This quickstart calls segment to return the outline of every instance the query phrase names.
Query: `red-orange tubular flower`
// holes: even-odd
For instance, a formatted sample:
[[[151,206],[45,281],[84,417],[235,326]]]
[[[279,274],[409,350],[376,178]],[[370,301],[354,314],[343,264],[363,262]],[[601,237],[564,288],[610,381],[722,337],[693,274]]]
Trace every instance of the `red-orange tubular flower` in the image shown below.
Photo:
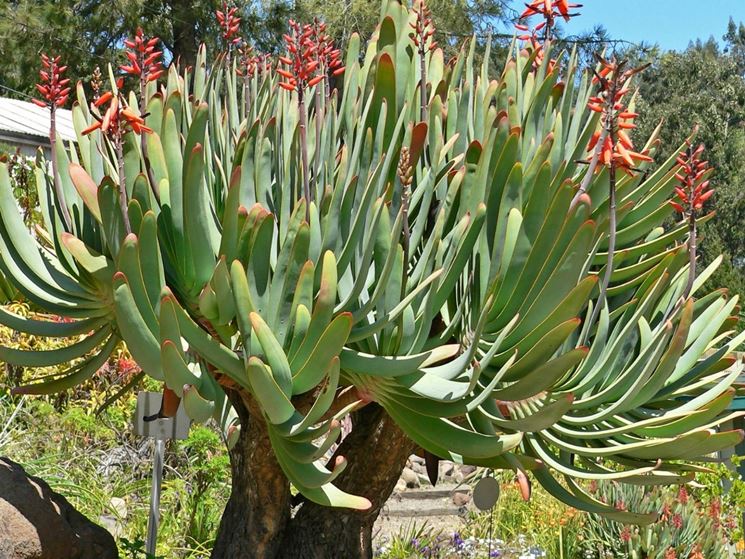
[[[272,69],[272,60],[271,55],[264,53],[260,53],[254,54],[254,49],[249,45],[245,44],[240,50],[239,62],[236,68],[237,75],[249,79],[256,75],[260,76],[267,75]]]
[[[546,22],[542,22],[531,30],[527,25],[519,24],[514,25],[523,34],[516,36],[520,40],[529,43],[528,47],[535,53],[532,65],[534,70],[541,66],[545,57],[545,50],[538,33],[546,26]],[[556,59],[551,59],[548,65],[547,72],[552,72],[556,64]]]
[[[311,27],[310,41],[314,46],[314,52],[320,64],[320,72],[325,76],[337,76],[343,73],[345,69],[342,64],[341,59],[341,51],[335,47],[331,38],[326,32],[326,23],[321,21],[316,18]]]
[[[571,4],[564,0],[536,0],[525,4],[526,8],[519,18],[519,22],[514,25],[521,33],[517,39],[529,42],[529,47],[535,54],[532,68],[537,69],[544,61],[544,46],[540,40],[547,41],[551,38],[552,31],[558,18],[563,18],[566,22],[580,14],[576,12],[571,13],[570,9],[582,7],[582,4]],[[540,16],[544,19],[532,29],[522,21],[527,20],[535,16]],[[550,60],[548,71],[552,71],[555,65],[555,60]],[[543,36],[539,37],[541,31]]]
[[[70,79],[62,77],[68,66],[60,66],[60,56],[51,57],[43,54],[41,55],[42,69],[40,72],[40,83],[35,86],[44,100],[33,99],[33,103],[43,108],[60,107],[64,106],[68,99],[71,88],[69,87]]]
[[[289,91],[297,91],[302,92],[307,87],[314,86],[325,78],[321,70],[321,62],[318,56],[318,45],[312,40],[313,32],[312,25],[302,25],[291,19],[289,25],[289,33],[283,36],[286,44],[287,54],[279,57],[280,66],[276,72],[285,80],[279,82],[279,86]]]
[[[631,77],[643,69],[643,67],[627,70],[623,69],[624,63],[600,58],[600,69],[596,71],[594,82],[600,84],[599,92],[588,100],[588,109],[602,114],[601,121],[602,129],[596,131],[589,142],[587,150],[593,152],[601,138],[604,138],[598,160],[604,167],[615,163],[616,168],[620,169],[632,176],[639,162],[649,162],[653,161],[649,154],[636,152],[628,131],[636,128],[634,121],[638,114],[627,109],[623,101],[629,90],[628,84]]]
[[[705,149],[703,143],[694,149],[688,139],[686,149],[678,155],[677,163],[681,166],[675,176],[678,184],[675,188],[675,194],[678,200],[669,202],[679,213],[686,217],[694,216],[702,209],[705,202],[714,195],[715,190],[710,188],[710,182],[707,178],[711,169],[707,161],[701,158]]]
[[[146,82],[154,81],[160,77],[164,71],[161,59],[162,51],[155,50],[160,40],[157,36],[149,39],[145,37],[142,29],[138,28],[133,38],[124,40],[126,48],[126,55],[130,64],[120,65],[120,70],[128,74],[144,78]]]
[[[435,32],[435,28],[433,22],[430,8],[425,4],[424,0],[420,0],[415,4],[416,18],[415,22],[409,22],[414,32],[413,41],[420,53],[434,50],[437,46],[437,42],[431,39]]]
[[[229,7],[227,2],[223,2],[222,6],[222,10],[216,10],[216,16],[221,29],[221,34],[223,39],[227,45],[236,45],[242,41],[238,35],[240,26],[241,18],[236,15],[238,11],[238,7]]]
[[[538,15],[542,16],[552,27],[556,18],[562,17],[566,22],[579,13],[571,13],[570,10],[582,7],[581,4],[570,3],[566,0],[535,0],[525,4],[526,8],[519,18],[520,19],[529,18]]]
[[[119,137],[125,132],[128,126],[136,134],[149,133],[153,130],[146,126],[143,118],[132,111],[129,107],[124,106],[117,95],[109,91],[102,95],[93,105],[99,107],[109,104],[101,119],[96,118],[96,122],[84,130],[82,134],[87,135],[99,129],[105,134],[112,138]]]

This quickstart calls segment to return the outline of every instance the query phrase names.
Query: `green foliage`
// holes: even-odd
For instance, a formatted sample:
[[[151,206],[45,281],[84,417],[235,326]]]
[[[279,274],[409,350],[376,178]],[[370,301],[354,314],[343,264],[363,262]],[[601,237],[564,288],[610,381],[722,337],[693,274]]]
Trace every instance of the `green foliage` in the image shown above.
[[[738,470],[745,458],[734,455],[728,463],[724,463],[712,465],[712,472],[701,473],[697,477],[697,481],[700,485],[691,493],[706,506],[718,503],[724,513],[736,514],[736,511],[745,511],[745,479],[739,474]],[[745,538],[745,527],[742,523],[741,514],[732,525],[731,539],[736,542],[742,542]],[[741,551],[745,551],[745,546]]]
[[[119,417],[126,414],[128,424],[134,410],[135,398],[130,394],[97,416],[93,415],[105,385],[90,386],[90,395],[82,392],[57,407],[45,401],[0,396],[0,453],[23,464],[29,474],[42,477],[56,491],[60,492],[79,510],[94,521],[116,527],[122,558],[145,559],[144,542],[148,518],[152,461],[150,444],[133,436],[130,425],[121,425]],[[199,427],[183,442],[170,444],[167,449],[161,505],[161,523],[159,532],[158,557],[184,559],[206,559],[210,554],[218,524],[229,493],[229,475],[225,446],[217,434],[205,427]],[[122,499],[126,510],[122,510],[112,498]],[[0,394],[6,388],[0,384]]]
[[[540,487],[535,488],[529,501],[524,500],[516,483],[507,475],[498,476],[501,480],[500,498],[493,512],[475,513],[470,514],[463,534],[477,539],[492,536],[506,542],[503,547],[516,548],[523,552],[531,548],[537,548],[544,551],[546,557],[571,559],[578,556],[580,548],[579,532],[584,520],[584,515],[554,499]]]
[[[0,0],[0,51],[4,53],[0,66],[0,84],[31,95],[36,95],[34,86],[37,76],[28,69],[37,68],[39,52],[63,53],[67,64],[77,69],[77,77],[88,81],[95,67],[125,62],[118,47],[124,39],[132,35],[139,25],[149,35],[159,35],[170,59],[179,59],[186,64],[194,64],[199,44],[204,43],[215,49],[218,45],[219,31],[213,12],[222,4],[220,0],[157,0],[145,2],[137,0],[120,0],[114,5],[96,0],[16,1]],[[292,12],[290,4],[282,1],[268,2],[241,2],[241,33],[251,38],[251,42],[263,50],[271,50],[276,47],[278,37],[285,28],[287,16]],[[1,91],[2,95],[9,95],[10,91]]]
[[[644,151],[659,158],[654,173],[647,163],[614,183],[620,206],[610,208],[608,168],[591,175],[582,160],[600,119],[585,109],[594,87],[587,73],[579,80],[576,54],[552,65],[550,47],[540,65],[531,50],[512,48],[498,80],[491,80],[490,57],[476,65],[473,42],[449,65],[441,48],[414,50],[410,27],[417,14],[391,0],[363,55],[356,35],[347,44],[346,69],[336,86],[296,76],[294,85],[262,72],[239,82],[223,56],[213,66],[202,49],[193,68],[171,67],[164,83],[145,92],[148,158],[144,157],[139,139],[126,125],[82,134],[95,121],[121,117],[115,106],[92,107],[80,86],[73,112],[77,135],[77,149],[56,148],[62,195],[54,194],[43,164],[35,169],[39,196],[50,197],[43,225],[31,233],[19,215],[5,165],[0,164],[0,268],[31,303],[69,321],[33,320],[2,311],[0,322],[20,332],[67,340],[53,351],[0,346],[0,358],[16,367],[60,367],[53,376],[23,385],[20,393],[47,394],[67,390],[94,377],[123,341],[145,373],[182,399],[187,413],[198,422],[214,417],[230,445],[240,425],[222,387],[231,387],[265,428],[276,459],[292,485],[310,501],[335,507],[368,509],[368,496],[345,494],[334,483],[347,464],[342,456],[327,464],[324,457],[340,434],[339,419],[371,401],[377,402],[413,441],[439,458],[531,475],[552,495],[574,507],[629,523],[649,523],[654,514],[614,509],[585,492],[577,480],[606,479],[653,485],[686,482],[698,461],[743,439],[741,431],[716,432],[736,391],[731,386],[743,367],[728,356],[745,339],[731,334],[738,300],[720,291],[682,301],[687,278],[686,223],[671,223],[668,199],[678,164],[660,157],[658,131],[653,132]],[[610,221],[619,221],[607,299],[596,286],[608,256]],[[133,94],[117,98],[134,116],[140,102]],[[703,271],[692,289],[695,294],[716,269],[716,262]],[[68,226],[59,220],[63,203],[74,218]]]

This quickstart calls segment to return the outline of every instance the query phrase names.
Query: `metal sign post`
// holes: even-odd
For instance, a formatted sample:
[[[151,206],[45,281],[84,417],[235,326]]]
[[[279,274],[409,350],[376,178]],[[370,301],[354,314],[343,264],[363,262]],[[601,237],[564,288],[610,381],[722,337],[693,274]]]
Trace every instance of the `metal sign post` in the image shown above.
[[[171,418],[158,418],[146,422],[145,417],[156,416],[161,408],[162,394],[157,392],[139,392],[137,399],[137,405],[134,418],[134,430],[137,435],[155,439],[150,504],[146,544],[146,553],[155,556],[159,518],[159,506],[165,447],[165,440],[170,439],[186,439],[189,431],[190,421],[183,408],[183,403],[179,406],[176,416]]]
[[[157,534],[159,522],[159,509],[161,486],[163,463],[165,443],[163,439],[156,439],[154,453],[150,503],[146,543],[146,553],[153,556],[155,555],[157,539]]]

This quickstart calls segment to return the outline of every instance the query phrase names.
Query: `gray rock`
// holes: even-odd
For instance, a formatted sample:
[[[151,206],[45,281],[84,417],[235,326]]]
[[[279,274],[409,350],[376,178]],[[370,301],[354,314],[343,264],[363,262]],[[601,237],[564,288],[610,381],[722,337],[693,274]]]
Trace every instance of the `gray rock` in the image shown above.
[[[110,504],[111,508],[116,514],[119,518],[124,519],[127,517],[128,511],[126,502],[124,499],[117,497],[111,497]]]
[[[411,454],[408,460],[412,463],[415,463],[423,465],[425,464],[425,460],[424,458],[414,454]]]
[[[53,491],[43,480],[27,475],[21,466],[5,458],[0,457],[0,559],[117,559],[118,554],[114,538],[103,528],[93,523],[72,507],[66,499]]]
[[[452,477],[455,472],[455,466],[452,462],[448,461],[443,461],[440,465],[440,472],[443,477]]]
[[[458,507],[463,507],[469,504],[471,500],[471,496],[467,493],[458,491],[453,493],[451,498],[454,505]]]
[[[420,479],[416,472],[409,468],[404,468],[402,473],[401,478],[406,484],[407,488],[416,488],[420,487]]]

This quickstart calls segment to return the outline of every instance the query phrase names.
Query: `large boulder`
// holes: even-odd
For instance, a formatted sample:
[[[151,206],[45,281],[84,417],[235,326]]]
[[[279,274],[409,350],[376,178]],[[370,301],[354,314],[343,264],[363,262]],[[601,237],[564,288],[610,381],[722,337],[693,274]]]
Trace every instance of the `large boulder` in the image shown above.
[[[6,458],[0,457],[0,559],[118,559],[118,553],[114,539],[105,529],[93,523],[72,507],[66,499],[53,491],[43,480],[26,474],[22,467]]]

